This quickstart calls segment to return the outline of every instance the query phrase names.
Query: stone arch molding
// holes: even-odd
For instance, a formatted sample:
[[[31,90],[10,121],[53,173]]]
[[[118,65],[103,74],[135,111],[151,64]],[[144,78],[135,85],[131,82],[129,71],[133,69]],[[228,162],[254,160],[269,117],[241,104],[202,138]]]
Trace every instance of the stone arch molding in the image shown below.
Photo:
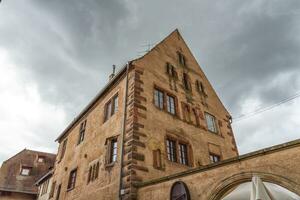
[[[212,190],[209,200],[220,200],[226,193],[227,192],[234,187],[243,183],[251,181],[253,176],[257,176],[261,178],[263,181],[273,183],[285,188],[290,191],[300,196],[300,184],[299,184],[294,181],[277,174],[261,172],[256,172],[251,171],[247,172],[244,172],[233,175],[224,179],[218,183],[216,187]]]

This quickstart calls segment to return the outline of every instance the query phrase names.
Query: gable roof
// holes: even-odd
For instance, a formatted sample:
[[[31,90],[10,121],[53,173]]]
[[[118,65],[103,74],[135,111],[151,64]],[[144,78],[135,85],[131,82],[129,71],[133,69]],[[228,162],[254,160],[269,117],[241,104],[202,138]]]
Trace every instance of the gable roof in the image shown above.
[[[142,59],[153,51],[167,40],[167,39],[176,35],[181,39],[191,55],[196,62],[199,67],[199,71],[200,70],[212,89],[216,96],[219,101],[228,114],[230,113],[228,111],[222,102],[214,89],[207,78],[193,54],[189,47],[188,46],[177,28],[175,30],[171,32],[171,33],[158,43],[146,53],[142,56],[132,60],[122,67],[112,80],[111,80],[105,85],[103,89],[99,91],[99,92],[90,102],[74,119],[58,137],[55,141],[60,141],[74,126],[76,124],[81,120],[81,118],[85,116],[101,97],[105,95],[105,94],[109,89],[111,87],[118,81],[119,81],[126,72],[127,64],[130,68],[130,64],[134,62]]]

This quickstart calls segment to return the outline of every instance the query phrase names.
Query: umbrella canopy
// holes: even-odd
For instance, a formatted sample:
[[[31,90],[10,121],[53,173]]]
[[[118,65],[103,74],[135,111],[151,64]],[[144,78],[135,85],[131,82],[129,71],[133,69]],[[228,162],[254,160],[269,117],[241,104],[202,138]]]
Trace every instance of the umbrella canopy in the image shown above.
[[[256,176],[255,175],[252,179],[252,187],[251,196],[250,200],[273,200],[270,193],[260,178]]]

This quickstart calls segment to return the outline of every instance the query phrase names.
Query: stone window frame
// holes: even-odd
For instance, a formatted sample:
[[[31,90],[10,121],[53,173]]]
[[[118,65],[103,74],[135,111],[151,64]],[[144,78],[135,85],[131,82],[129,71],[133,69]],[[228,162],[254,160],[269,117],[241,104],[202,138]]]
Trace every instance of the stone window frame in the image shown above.
[[[37,157],[36,162],[42,164],[40,163],[45,163],[46,161],[46,156],[42,155],[37,155]],[[41,159],[42,159],[42,160],[41,161]]]
[[[67,149],[68,139],[69,138],[65,138],[61,144],[59,159],[58,163],[61,162],[65,155]]]
[[[220,128],[219,125],[218,120],[215,115],[212,114],[206,111],[204,113],[204,117],[206,125],[208,131],[216,135],[217,135],[221,136],[220,132]],[[207,120],[206,115],[213,117],[214,121],[214,123],[216,131],[213,131],[209,129]]]
[[[31,176],[33,168],[33,167],[28,166],[24,165],[21,165],[20,170],[20,175],[23,176]],[[28,170],[28,174],[24,174],[23,171],[24,170]]]
[[[89,168],[88,173],[87,185],[88,184],[89,184],[93,182],[98,179],[100,170],[100,161],[98,160],[91,162],[88,167]]]
[[[68,182],[67,187],[67,191],[70,191],[74,189],[76,185],[77,176],[78,172],[78,167],[77,167],[73,169],[72,169],[69,174]]]
[[[188,73],[184,72],[183,71],[182,77],[182,81],[183,87],[186,92],[192,93],[193,89],[192,87],[190,75],[189,77]]]
[[[167,133],[164,139],[165,147],[165,158],[169,163],[173,163],[178,164],[181,166],[193,167],[193,152],[192,147],[190,142],[184,139],[168,134]],[[176,145],[176,161],[174,162],[170,160],[169,160],[168,156],[167,141],[168,139],[174,141],[175,141]],[[183,144],[187,146],[187,154],[188,162],[189,163],[185,164],[180,163],[179,158],[179,144]]]
[[[118,92],[115,94],[105,103],[104,108],[104,119],[103,121],[104,123],[109,120],[112,116],[118,112],[119,108],[119,92]]]
[[[203,82],[197,79],[195,82],[196,87],[196,91],[197,90],[199,94],[206,96],[207,96],[206,90],[203,84]]]
[[[80,124],[79,127],[79,135],[77,145],[81,144],[84,140],[85,138],[86,127],[87,123],[87,119],[83,119]]]
[[[114,136],[107,138],[105,142],[106,148],[105,163],[105,167],[108,168],[113,167],[118,160],[119,144],[118,136],[120,135],[115,135],[117,136]],[[116,158],[113,162],[112,159],[112,141],[116,141],[117,147],[116,146],[117,151],[116,154]]]
[[[160,149],[157,149],[152,151],[153,153],[153,168],[160,170],[164,170],[164,168],[162,158],[162,154]]]
[[[173,93],[161,87],[156,84],[154,84],[153,95],[153,104],[156,108],[169,114],[172,116],[179,118],[178,100],[177,96]],[[155,91],[157,90],[163,93],[163,107],[162,109],[156,105],[155,100]],[[172,113],[168,111],[167,104],[167,96],[173,97],[174,99],[174,104],[175,112],[173,115]]]
[[[185,56],[183,55],[184,54],[179,51],[177,51],[178,61],[179,64],[184,67],[187,67],[187,60]]]
[[[168,61],[166,64],[166,72],[169,77],[173,79],[178,80],[178,74],[175,67],[170,63]]]
[[[211,164],[216,163],[222,161],[222,155],[210,152],[209,153],[209,159]],[[211,157],[216,157],[220,160],[216,161],[211,159]]]

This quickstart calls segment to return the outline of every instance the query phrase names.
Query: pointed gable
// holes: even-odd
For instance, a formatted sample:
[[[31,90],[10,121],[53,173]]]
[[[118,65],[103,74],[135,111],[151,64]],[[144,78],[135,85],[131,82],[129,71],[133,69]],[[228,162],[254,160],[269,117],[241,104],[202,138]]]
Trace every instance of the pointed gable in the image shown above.
[[[160,42],[156,45],[147,53],[143,56],[133,61],[135,64],[146,67],[154,73],[158,77],[160,77],[162,72],[166,71],[165,67],[168,62],[175,67],[179,73],[180,82],[185,71],[188,74],[194,78],[191,81],[191,85],[194,91],[198,87],[197,84],[201,83],[205,90],[209,99],[212,99],[208,102],[215,102],[210,106],[214,109],[218,111],[223,110],[225,115],[229,117],[230,115],[229,113],[219,98],[216,92],[212,86],[189,48],[181,35],[178,29],[176,29],[172,32]],[[155,71],[152,65],[156,65],[161,66],[162,71]],[[184,57],[185,67],[180,62],[180,54]],[[195,82],[198,80],[200,81],[199,83]]]

